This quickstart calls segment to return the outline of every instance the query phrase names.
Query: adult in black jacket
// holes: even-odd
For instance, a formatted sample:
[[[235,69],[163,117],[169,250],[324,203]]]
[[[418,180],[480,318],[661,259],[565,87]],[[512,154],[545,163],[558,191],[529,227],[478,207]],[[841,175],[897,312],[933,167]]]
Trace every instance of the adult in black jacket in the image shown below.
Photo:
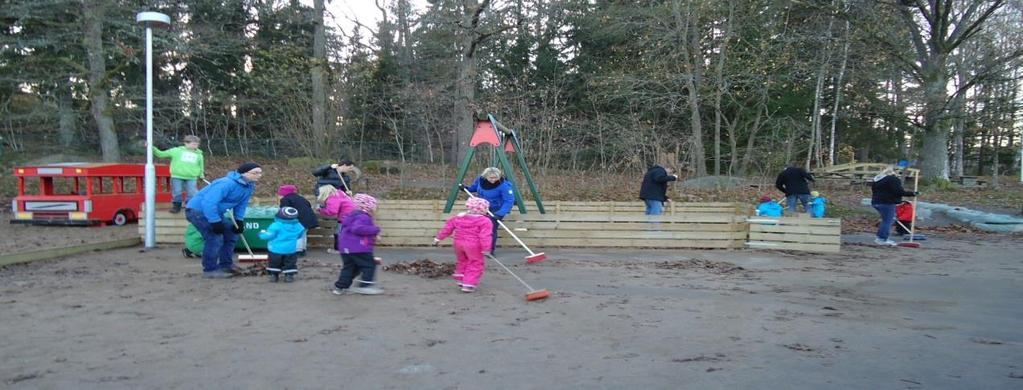
[[[645,215],[661,215],[663,212],[663,203],[668,200],[666,195],[667,189],[667,183],[678,179],[671,168],[665,168],[658,164],[654,164],[649,167],[643,179],[639,196],[646,204]]]
[[[304,257],[307,245],[307,234],[308,230],[318,226],[318,218],[311,206],[310,202],[297,192],[297,187],[293,185],[281,185],[278,190],[278,194],[281,198],[279,202],[279,207],[283,209],[285,207],[294,207],[298,212],[298,221],[306,228],[307,232],[302,235],[297,244],[297,252]]]
[[[914,197],[918,195],[918,192],[904,190],[900,179],[895,175],[895,171],[893,167],[888,167],[879,174],[874,177],[872,185],[872,198],[871,203],[874,208],[879,212],[881,219],[875,241],[879,245],[894,246],[898,244],[888,238],[896,215],[896,206],[902,202],[902,197]]]
[[[351,181],[349,173],[355,171],[356,167],[352,161],[346,159],[336,163],[318,167],[312,171],[312,175],[316,177],[317,179],[314,189],[314,195],[319,196],[319,187],[325,185],[330,185],[341,191],[350,192],[351,186]],[[353,195],[349,193],[349,196]]]
[[[787,168],[782,171],[777,177],[775,185],[777,189],[781,191],[785,194],[789,211],[793,213],[797,212],[797,201],[802,204],[804,212],[809,212],[810,190],[809,183],[814,181],[813,176],[805,170],[799,166],[798,162],[792,160]]]

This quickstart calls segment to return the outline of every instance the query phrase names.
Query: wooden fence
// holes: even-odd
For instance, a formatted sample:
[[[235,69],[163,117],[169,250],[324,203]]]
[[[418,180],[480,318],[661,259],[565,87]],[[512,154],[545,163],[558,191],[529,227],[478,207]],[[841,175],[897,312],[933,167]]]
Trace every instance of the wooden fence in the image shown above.
[[[561,247],[738,249],[746,247],[837,252],[841,222],[831,219],[782,218],[765,225],[747,222],[750,205],[738,203],[669,203],[663,216],[646,216],[641,202],[577,202],[553,201],[546,204],[547,214],[531,213],[525,214],[511,213],[504,219],[505,225],[535,250]],[[430,244],[434,235],[454,213],[443,214],[443,200],[381,200],[374,221],[383,229],[377,243],[382,246],[425,246]],[[156,221],[156,242],[161,243],[182,243],[187,222],[183,214],[173,214],[158,209]],[[333,244],[332,233],[337,224],[331,219],[321,219],[319,227],[308,231],[309,247],[328,247]],[[503,229],[499,229],[499,247],[513,247],[518,245]],[[139,233],[144,236],[144,222],[140,220]],[[450,238],[441,245],[451,245]]]

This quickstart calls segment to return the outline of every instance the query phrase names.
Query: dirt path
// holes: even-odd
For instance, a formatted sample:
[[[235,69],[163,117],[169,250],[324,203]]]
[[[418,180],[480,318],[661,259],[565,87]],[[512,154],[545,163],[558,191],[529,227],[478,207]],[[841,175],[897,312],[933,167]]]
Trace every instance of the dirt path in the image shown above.
[[[224,281],[200,279],[198,261],[181,257],[177,247],[145,252],[127,249],[0,269],[0,384],[8,388],[360,388],[372,389],[671,388],[1021,388],[1023,378],[1023,241],[1001,236],[933,238],[921,249],[886,249],[865,245],[869,236],[849,236],[841,254],[818,255],[757,251],[548,251],[549,261],[528,267],[509,249],[500,256],[529,282],[553,292],[548,301],[524,303],[522,287],[491,264],[478,294],[460,294],[451,280],[383,272],[384,296],[332,296],[326,289],[336,276],[335,257],[316,253],[304,259],[297,283],[272,285],[255,276]],[[389,263],[426,258],[450,262],[449,250],[429,249],[378,251]]]

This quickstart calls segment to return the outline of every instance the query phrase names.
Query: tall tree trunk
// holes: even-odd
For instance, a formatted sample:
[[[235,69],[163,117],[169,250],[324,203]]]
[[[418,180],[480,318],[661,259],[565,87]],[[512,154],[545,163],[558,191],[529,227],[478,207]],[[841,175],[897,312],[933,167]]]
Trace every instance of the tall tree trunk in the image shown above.
[[[932,63],[924,64],[926,70],[923,87],[923,91],[925,95],[924,116],[924,124],[920,157],[923,178],[948,180],[948,152],[949,130],[945,118],[945,105],[948,98],[947,91],[948,80],[944,71],[945,67],[945,55],[934,58]]]
[[[58,131],[61,147],[68,148],[72,146],[75,140],[76,114],[73,104],[72,87],[73,83],[70,75],[57,89],[58,97],[58,110],[59,122]]]
[[[715,115],[714,134],[714,175],[717,176],[721,174],[721,125],[722,119],[721,102],[722,96],[726,87],[723,72],[727,48],[732,28],[732,21],[734,13],[734,2],[728,2],[728,13],[724,33],[721,39],[720,51],[715,71],[716,77],[716,84],[714,102]],[[730,170],[735,168],[730,166]]]
[[[326,101],[325,66],[327,62],[325,53],[326,49],[325,30],[323,14],[324,10],[324,0],[314,0],[313,22],[314,26],[313,53],[313,65],[310,70],[312,93],[312,134],[321,139],[329,139],[326,124]],[[323,142],[313,143],[315,154],[320,157],[326,157],[330,146]]]
[[[741,176],[746,176],[749,172],[749,168],[752,162],[756,137],[756,135],[760,129],[761,124],[762,112],[765,108],[763,102],[757,106],[756,115],[748,136],[747,141],[746,149],[739,174]],[[787,161],[789,151],[787,149],[786,154],[786,159]]]
[[[684,21],[681,12],[679,1],[675,1],[672,6],[677,25],[681,27],[681,36],[687,38],[685,43],[680,46],[688,74],[685,78],[685,83],[688,94],[688,104],[690,112],[691,138],[693,152],[690,160],[698,177],[706,176],[707,172],[704,147],[702,137],[702,123],[700,109],[701,100],[700,91],[702,84],[702,74],[704,59],[700,45],[700,36],[697,31],[698,18],[692,4],[688,2]]]
[[[469,141],[474,129],[475,121],[473,117],[475,102],[475,85],[477,74],[477,66],[475,58],[475,52],[479,44],[493,33],[481,33],[478,29],[483,12],[490,5],[490,0],[485,0],[481,3],[477,3],[477,0],[462,0],[462,38],[460,44],[460,57],[457,66],[457,78],[455,84],[455,94],[453,111],[453,122],[457,129],[453,133],[452,160],[456,163],[461,163],[469,146]]]
[[[845,40],[842,52],[842,59],[839,71],[835,85],[835,99],[832,113],[832,117],[829,141],[828,158],[828,165],[832,167],[835,163],[837,142],[836,141],[837,133],[836,129],[839,115],[841,97],[843,88],[844,75],[847,67],[848,54],[850,45],[850,23],[847,19],[845,23]]]
[[[113,120],[109,111],[108,80],[106,73],[105,56],[103,46],[103,25],[107,3],[103,0],[86,0],[83,4],[83,20],[85,24],[85,33],[82,39],[82,43],[85,48],[89,66],[88,72],[90,111],[98,129],[103,162],[116,162],[120,160],[119,146]]]
[[[452,156],[457,164],[461,164],[469,147],[468,143],[474,129],[473,107],[475,96],[475,84],[477,67],[473,53],[463,51],[458,65],[458,73],[455,85],[455,98],[453,110],[454,122],[456,129],[453,133],[453,141]],[[467,40],[471,41],[473,37],[469,36]]]

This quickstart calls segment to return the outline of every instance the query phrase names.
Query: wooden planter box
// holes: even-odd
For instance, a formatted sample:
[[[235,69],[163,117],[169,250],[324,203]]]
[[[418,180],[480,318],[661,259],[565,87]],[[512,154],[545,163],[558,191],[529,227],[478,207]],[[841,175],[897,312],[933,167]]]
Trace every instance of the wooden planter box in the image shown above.
[[[746,245],[751,248],[764,249],[776,249],[821,252],[839,252],[841,243],[841,220],[836,218],[810,218],[801,216],[776,218],[762,217],[750,217],[747,221],[749,228],[749,240]]]

